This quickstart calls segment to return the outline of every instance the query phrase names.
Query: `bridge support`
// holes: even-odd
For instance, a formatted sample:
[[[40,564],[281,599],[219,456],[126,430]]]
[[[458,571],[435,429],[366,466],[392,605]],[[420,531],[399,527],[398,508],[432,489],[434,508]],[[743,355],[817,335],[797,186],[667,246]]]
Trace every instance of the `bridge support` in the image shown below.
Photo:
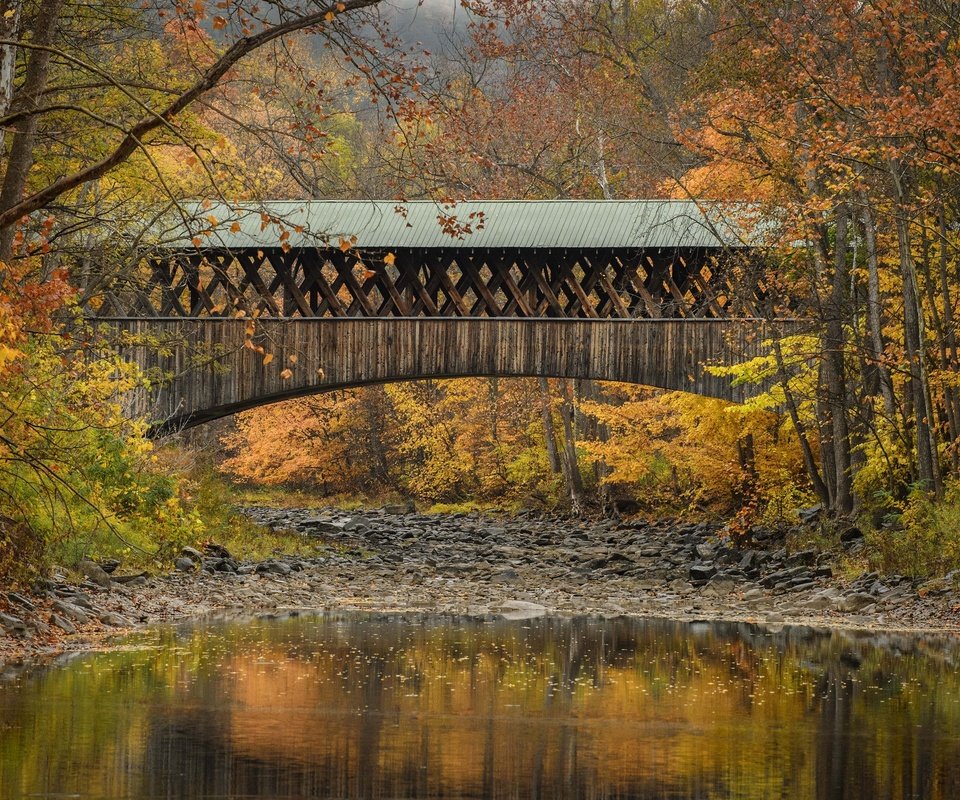
[[[635,319],[349,318],[235,319],[131,318],[97,319],[99,346],[118,348],[125,359],[135,362],[152,377],[152,389],[138,391],[129,400],[130,413],[148,418],[157,432],[195,425],[256,406],[327,390],[403,380],[476,376],[529,377],[563,377],[628,382],[741,402],[752,392],[750,387],[732,387],[730,380],[707,374],[704,364],[735,363],[763,353],[763,341],[797,323],[770,323],[747,319]]]

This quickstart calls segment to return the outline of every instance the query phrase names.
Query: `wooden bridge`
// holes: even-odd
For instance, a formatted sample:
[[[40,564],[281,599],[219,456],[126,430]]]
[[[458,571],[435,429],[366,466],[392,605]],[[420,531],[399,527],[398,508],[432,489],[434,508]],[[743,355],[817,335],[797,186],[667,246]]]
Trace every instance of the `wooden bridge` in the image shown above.
[[[464,203],[449,211],[432,203],[321,202],[199,207],[143,256],[137,268],[88,301],[101,347],[114,347],[152,376],[152,386],[130,398],[132,412],[149,417],[159,430],[193,425],[259,405],[323,390],[410,379],[473,376],[541,376],[623,381],[741,401],[749,390],[705,372],[705,363],[732,363],[760,354],[764,340],[795,322],[765,323],[776,303],[739,220],[688,201],[521,201]]]

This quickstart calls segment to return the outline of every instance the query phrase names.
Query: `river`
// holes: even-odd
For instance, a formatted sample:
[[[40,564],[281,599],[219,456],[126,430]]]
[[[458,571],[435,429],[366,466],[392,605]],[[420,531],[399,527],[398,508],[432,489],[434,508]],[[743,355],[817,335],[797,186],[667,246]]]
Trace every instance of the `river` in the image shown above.
[[[101,652],[85,653],[16,673],[0,684],[0,797],[162,798],[295,797],[360,798],[803,798],[859,800],[960,797],[960,641],[954,638],[731,623],[599,618],[503,620],[448,616],[343,613],[205,622],[149,629]]]

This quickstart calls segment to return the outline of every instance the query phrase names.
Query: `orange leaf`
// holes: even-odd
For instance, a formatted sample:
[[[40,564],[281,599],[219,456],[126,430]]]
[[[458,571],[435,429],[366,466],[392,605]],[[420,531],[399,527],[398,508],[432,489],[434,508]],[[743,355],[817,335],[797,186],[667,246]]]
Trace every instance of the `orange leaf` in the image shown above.
[[[274,355],[272,354],[266,354],[263,359],[263,365],[266,366],[270,364],[274,359]]]
[[[335,16],[334,12],[333,11],[329,11],[325,14],[324,19],[329,22],[334,20]]]
[[[233,233],[237,233],[241,231],[241,227],[239,222],[233,222],[229,230]]]
[[[297,363],[298,359],[297,355],[293,354],[289,356],[289,361],[292,365]]]
[[[339,243],[339,247],[342,252],[346,252],[351,248],[351,243],[348,239],[341,237]]]
[[[291,378],[293,374],[293,370],[286,368],[280,372],[280,377],[285,380]]]
[[[226,19],[220,16],[215,16],[213,19],[213,28],[217,30],[221,29],[225,27],[227,23]]]
[[[383,258],[384,263],[388,265],[394,265],[396,258],[395,254],[389,251]]]

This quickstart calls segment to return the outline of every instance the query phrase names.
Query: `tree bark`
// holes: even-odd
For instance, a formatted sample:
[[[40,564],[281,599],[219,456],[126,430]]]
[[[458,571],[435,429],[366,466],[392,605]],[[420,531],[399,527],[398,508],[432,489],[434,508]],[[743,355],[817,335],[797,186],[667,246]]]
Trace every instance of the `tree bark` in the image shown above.
[[[556,435],[554,427],[551,406],[549,385],[546,377],[540,377],[539,382],[541,405],[541,417],[544,433],[545,446],[549,465],[552,472],[556,474],[561,473],[562,468],[558,454]]]
[[[903,180],[900,167],[896,160],[891,160],[889,166],[896,204],[894,211],[900,264],[902,275],[902,293],[904,308],[904,338],[911,376],[916,438],[918,481],[923,488],[939,497],[942,491],[938,454],[933,429],[933,416],[924,346],[925,342],[923,318],[916,267],[911,250],[911,241]]]
[[[4,116],[9,112],[13,97],[16,66],[17,47],[13,44],[0,45],[0,117]],[[0,39],[10,42],[18,40],[20,33],[20,25],[23,0],[0,0]]]
[[[850,447],[849,408],[845,362],[846,343],[844,327],[848,278],[847,257],[848,227],[848,208],[842,204],[838,210],[835,238],[834,265],[826,331],[825,385],[830,409],[831,441],[835,479],[834,511],[846,515],[853,511],[852,470]]]
[[[868,356],[873,363],[886,415],[891,423],[896,423],[896,406],[893,393],[893,385],[890,373],[884,362],[885,348],[882,331],[882,306],[880,294],[875,221],[869,199],[863,194],[861,217],[863,223],[866,252],[867,276],[867,300]]]
[[[46,88],[52,52],[50,48],[54,41],[63,0],[45,0],[41,5],[36,18],[31,44],[35,46],[28,57],[24,81],[21,89],[11,104],[20,110],[31,111],[38,107],[39,99]],[[0,194],[0,216],[17,206],[23,196],[33,159],[39,115],[29,114],[18,120],[14,127],[14,133]],[[16,229],[15,223],[21,215],[17,215],[0,224],[0,262],[10,263]]]
[[[561,415],[563,427],[563,456],[562,460],[572,512],[577,515],[581,512],[583,505],[584,486],[579,467],[576,450],[576,441],[574,423],[574,408],[572,387],[566,379],[560,379],[559,384],[562,398],[561,409]]]

